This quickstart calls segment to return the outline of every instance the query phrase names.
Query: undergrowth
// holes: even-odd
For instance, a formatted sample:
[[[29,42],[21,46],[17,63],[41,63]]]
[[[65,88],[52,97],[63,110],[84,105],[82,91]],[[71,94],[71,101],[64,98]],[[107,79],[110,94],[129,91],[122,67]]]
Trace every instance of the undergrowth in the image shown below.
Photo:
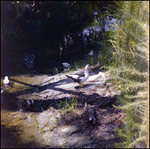
[[[112,45],[109,51],[111,56],[111,60],[108,68],[113,80],[115,83],[117,89],[121,90],[121,94],[117,97],[118,106],[115,106],[115,108],[124,110],[126,113],[126,118],[122,128],[117,128],[118,135],[122,138],[122,142],[116,144],[116,147],[122,148],[135,148],[141,144],[145,147],[149,147],[149,1],[117,1],[118,9],[115,17],[119,20],[117,25],[114,21],[114,25],[118,29],[113,33],[109,41]]]
[[[67,99],[63,101],[61,101],[58,105],[59,108],[62,108],[62,111],[67,112],[73,112],[73,110],[76,110],[77,104],[77,100],[78,98],[74,96],[76,95],[72,95],[71,99],[67,100]]]

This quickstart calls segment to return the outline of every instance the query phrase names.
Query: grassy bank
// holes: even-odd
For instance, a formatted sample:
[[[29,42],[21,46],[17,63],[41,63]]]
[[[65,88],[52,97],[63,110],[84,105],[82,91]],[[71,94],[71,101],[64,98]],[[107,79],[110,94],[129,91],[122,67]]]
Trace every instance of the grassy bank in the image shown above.
[[[149,1],[118,1],[118,11],[116,12],[119,23],[113,25],[117,26],[117,30],[112,35],[110,39],[111,46],[110,50],[111,56],[112,54],[109,70],[116,85],[117,89],[121,90],[121,94],[118,97],[118,106],[115,107],[118,109],[123,109],[126,113],[126,118],[123,127],[118,129],[118,134],[123,139],[121,143],[116,144],[116,147],[134,148],[139,146],[142,147],[149,147]]]

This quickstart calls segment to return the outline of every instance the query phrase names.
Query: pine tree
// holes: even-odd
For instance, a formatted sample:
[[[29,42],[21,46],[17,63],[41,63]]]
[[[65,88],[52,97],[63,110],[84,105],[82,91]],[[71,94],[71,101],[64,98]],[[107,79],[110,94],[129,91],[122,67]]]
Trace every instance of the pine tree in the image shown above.
[[[119,7],[118,8],[116,17],[118,18],[118,24],[114,23],[115,26],[117,26],[117,29],[110,39],[113,48],[112,55],[113,59],[109,67],[109,70],[116,85],[117,89],[121,90],[121,94],[119,95],[117,100],[118,102],[118,106],[114,106],[118,109],[123,109],[126,113],[126,118],[124,124],[122,128],[118,128],[118,134],[123,139],[121,143],[116,144],[116,147],[135,148],[140,142],[147,147],[149,146],[149,1],[118,1],[117,3]]]

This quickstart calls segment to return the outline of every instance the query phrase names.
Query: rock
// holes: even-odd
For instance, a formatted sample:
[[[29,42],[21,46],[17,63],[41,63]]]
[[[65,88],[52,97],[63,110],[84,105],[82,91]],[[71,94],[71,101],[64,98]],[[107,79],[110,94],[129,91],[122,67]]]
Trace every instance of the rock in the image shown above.
[[[51,110],[52,109],[53,109],[52,107],[50,110],[49,110],[43,111],[45,112],[40,113],[36,120],[39,122],[37,123],[39,128],[42,130],[40,131],[46,131],[52,129],[56,124],[57,119],[60,117],[60,113],[55,111],[56,110]]]

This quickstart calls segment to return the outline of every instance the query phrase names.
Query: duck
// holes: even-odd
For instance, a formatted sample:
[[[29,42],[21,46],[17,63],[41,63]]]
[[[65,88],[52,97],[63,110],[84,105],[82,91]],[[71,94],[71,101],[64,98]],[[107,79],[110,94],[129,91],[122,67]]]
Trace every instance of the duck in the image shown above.
[[[104,73],[103,72],[99,72],[99,73],[90,77],[88,81],[94,82],[92,81],[97,81],[97,79],[101,76],[104,82],[106,81],[106,78]]]
[[[7,77],[6,75],[3,81],[5,85],[8,85],[9,83],[8,75]]]
[[[66,68],[70,68],[71,66],[69,63],[65,62],[63,62],[62,65]]]
[[[94,56],[94,51],[92,49],[89,54],[88,52],[88,55],[92,56],[93,54]]]
[[[85,66],[85,70],[84,75],[80,76],[79,76],[76,78],[75,78],[71,76],[66,75],[66,77],[72,79],[73,81],[78,83],[79,85],[79,87],[83,87],[85,85],[83,83],[88,80],[89,76],[89,73],[88,68],[92,67],[88,64]]]

